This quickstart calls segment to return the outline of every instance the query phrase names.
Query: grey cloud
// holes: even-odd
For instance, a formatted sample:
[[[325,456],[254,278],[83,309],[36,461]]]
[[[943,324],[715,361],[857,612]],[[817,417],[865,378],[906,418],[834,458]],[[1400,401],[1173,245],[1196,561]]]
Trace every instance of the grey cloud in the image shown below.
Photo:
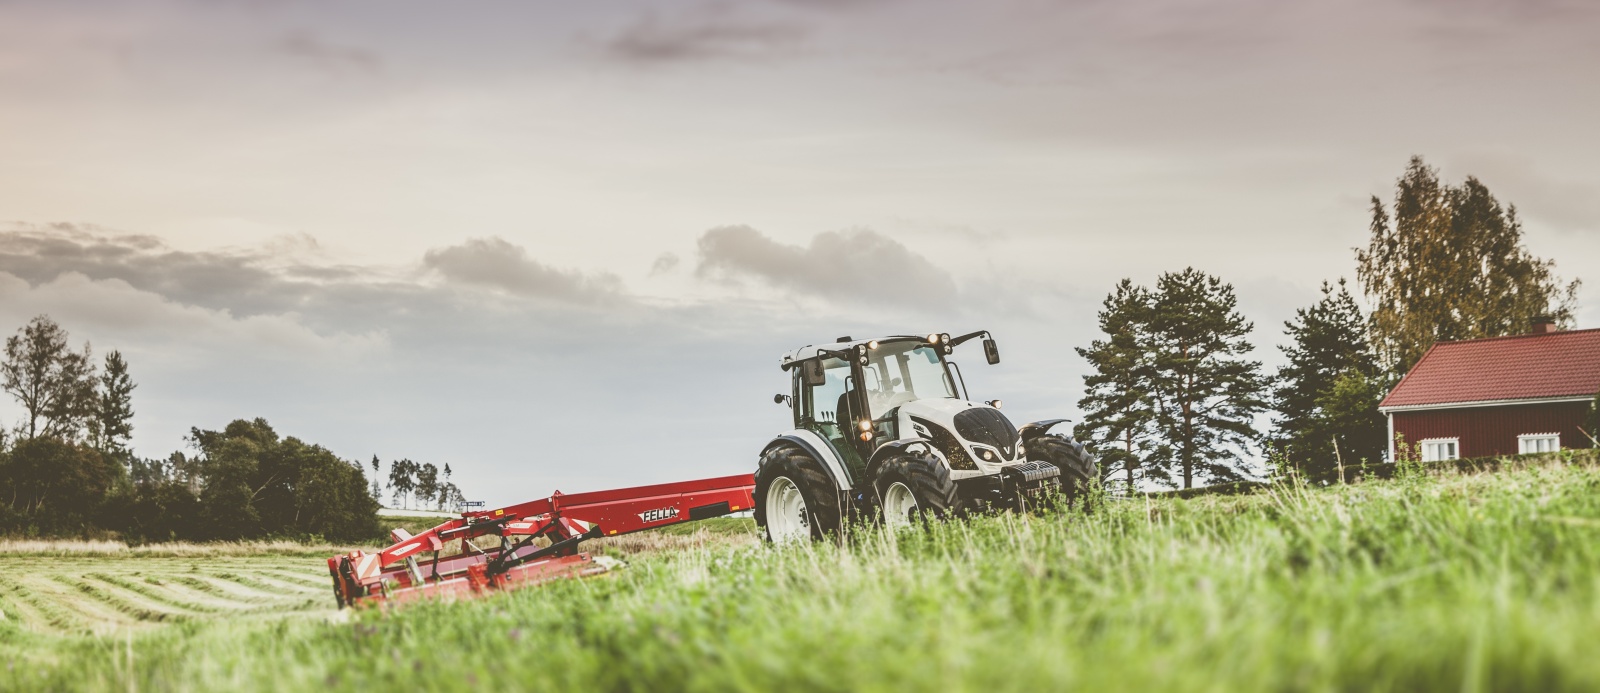
[[[666,273],[670,272],[678,267],[680,263],[680,258],[676,254],[668,252],[659,255],[652,265],[651,275]]]
[[[606,45],[608,52],[627,61],[643,63],[665,63],[729,57],[757,58],[770,56],[792,48],[806,37],[808,31],[803,25],[776,21],[747,21],[719,15],[698,16],[669,21],[662,20],[656,15],[649,13],[610,39]]]
[[[156,293],[186,303],[214,309],[227,309],[241,316],[286,311],[300,303],[315,284],[287,279],[283,274],[298,274],[300,270],[315,272],[310,268],[270,269],[267,255],[246,250],[194,252],[173,250],[154,236],[114,234],[93,226],[60,223],[43,225],[12,225],[0,234],[0,272],[10,273],[36,286],[73,271],[95,280],[120,279],[135,288]]]
[[[570,300],[578,302],[594,302],[615,299],[621,295],[620,279],[610,274],[587,274],[553,268],[528,257],[525,249],[497,237],[469,240],[459,245],[427,251],[423,260],[424,265],[452,282],[500,289],[517,295]]]
[[[739,225],[710,228],[698,239],[699,262],[695,273],[702,278],[728,278],[751,277],[802,294],[875,304],[940,306],[954,303],[958,293],[954,280],[944,271],[896,240],[866,229],[819,233],[804,247],[779,243],[751,227]]]

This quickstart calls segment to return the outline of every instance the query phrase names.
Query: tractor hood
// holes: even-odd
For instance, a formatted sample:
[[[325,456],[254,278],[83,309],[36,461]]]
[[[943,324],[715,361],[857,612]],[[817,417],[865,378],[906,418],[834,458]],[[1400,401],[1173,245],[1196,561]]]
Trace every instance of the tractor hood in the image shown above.
[[[979,470],[990,472],[997,470],[1000,465],[1024,459],[1019,449],[1020,439],[1017,428],[997,409],[989,405],[950,398],[916,400],[899,406],[900,429],[903,436],[929,439],[945,456],[953,470]]]

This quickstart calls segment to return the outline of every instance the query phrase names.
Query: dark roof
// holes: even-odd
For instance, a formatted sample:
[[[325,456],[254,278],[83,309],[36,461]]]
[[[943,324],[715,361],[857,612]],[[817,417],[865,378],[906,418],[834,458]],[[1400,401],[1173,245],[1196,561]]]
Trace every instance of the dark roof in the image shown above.
[[[1436,343],[1383,401],[1380,406],[1387,407],[1593,395],[1600,390],[1600,329],[1582,330]]]

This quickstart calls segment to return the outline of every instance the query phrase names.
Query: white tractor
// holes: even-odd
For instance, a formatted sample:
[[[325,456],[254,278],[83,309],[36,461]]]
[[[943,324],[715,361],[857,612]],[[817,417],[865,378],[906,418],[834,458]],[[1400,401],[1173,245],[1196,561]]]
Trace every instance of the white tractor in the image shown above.
[[[859,340],[844,337],[828,346],[807,346],[782,356],[781,367],[793,373],[791,394],[775,396],[775,402],[790,404],[795,428],[776,437],[763,450],[755,477],[755,519],[774,543],[838,536],[852,519],[876,520],[894,528],[920,521],[994,509],[1021,509],[1058,493],[1070,500],[1096,475],[1095,462],[1081,444],[1049,430],[1064,419],[1038,421],[1016,428],[1000,410],[1001,400],[969,401],[958,365],[947,360],[957,346],[980,336],[988,364],[1000,362],[996,343],[985,330],[952,338],[944,333]]]

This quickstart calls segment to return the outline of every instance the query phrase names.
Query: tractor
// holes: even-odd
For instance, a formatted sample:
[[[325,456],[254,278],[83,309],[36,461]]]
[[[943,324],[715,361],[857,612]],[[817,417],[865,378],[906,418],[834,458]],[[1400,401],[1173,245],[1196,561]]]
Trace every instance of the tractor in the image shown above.
[[[998,510],[1022,510],[1052,499],[1073,500],[1096,475],[1096,462],[1080,443],[1050,430],[1065,419],[1037,421],[1017,427],[1000,411],[1001,400],[971,401],[958,365],[948,359],[959,345],[980,337],[986,362],[999,363],[999,349],[987,330],[954,337],[947,333],[855,340],[845,336],[826,346],[806,346],[782,356],[780,366],[791,375],[791,392],[774,396],[774,402],[791,406],[794,429],[776,436],[761,452],[754,488],[754,517],[772,543],[841,536],[848,524],[865,520],[895,529],[924,521]]]

